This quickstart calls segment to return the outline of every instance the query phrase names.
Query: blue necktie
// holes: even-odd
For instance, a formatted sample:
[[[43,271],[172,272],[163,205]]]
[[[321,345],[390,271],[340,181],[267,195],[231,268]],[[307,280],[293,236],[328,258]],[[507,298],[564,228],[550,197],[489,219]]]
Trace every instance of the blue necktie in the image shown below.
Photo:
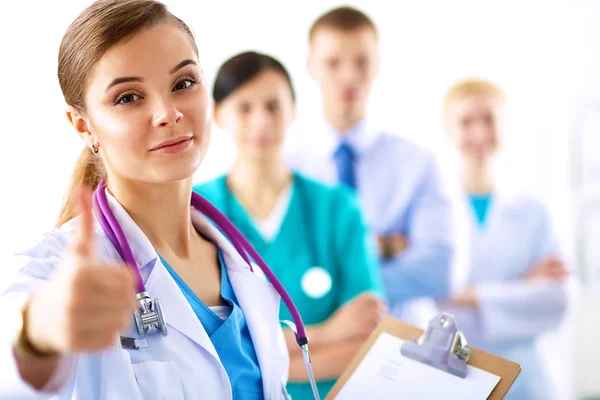
[[[336,163],[339,181],[345,184],[354,189],[356,189],[356,179],[354,167],[355,155],[353,150],[351,146],[346,142],[342,142],[339,146],[334,155]]]

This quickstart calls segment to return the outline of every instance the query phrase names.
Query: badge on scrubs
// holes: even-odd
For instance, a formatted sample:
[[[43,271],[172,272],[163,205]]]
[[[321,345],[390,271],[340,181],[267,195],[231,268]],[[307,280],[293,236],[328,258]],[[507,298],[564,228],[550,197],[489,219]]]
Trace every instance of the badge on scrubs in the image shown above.
[[[332,277],[324,268],[315,266],[306,271],[301,280],[301,285],[303,290],[309,297],[317,299],[326,295],[332,289]]]

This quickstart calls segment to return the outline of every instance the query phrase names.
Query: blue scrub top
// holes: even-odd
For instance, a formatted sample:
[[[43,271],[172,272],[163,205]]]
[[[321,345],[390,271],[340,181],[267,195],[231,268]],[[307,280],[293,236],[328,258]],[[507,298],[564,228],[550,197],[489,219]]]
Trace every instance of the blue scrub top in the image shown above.
[[[205,305],[168,263],[161,257],[162,262],[181,290],[205,329],[216,350],[230,380],[234,400],[255,400],[264,399],[262,377],[257,357],[249,330],[244,316],[229,280],[221,250],[219,248],[219,261],[221,268],[221,296],[232,309],[230,316],[224,321],[212,311],[209,307]]]
[[[469,202],[478,224],[480,228],[484,226],[487,218],[489,207],[491,202],[492,196],[491,194],[468,194]]]

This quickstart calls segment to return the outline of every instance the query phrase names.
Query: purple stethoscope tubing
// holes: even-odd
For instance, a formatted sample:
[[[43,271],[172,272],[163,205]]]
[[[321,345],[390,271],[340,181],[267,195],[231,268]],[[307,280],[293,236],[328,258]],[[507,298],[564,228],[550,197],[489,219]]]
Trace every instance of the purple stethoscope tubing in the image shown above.
[[[297,308],[281,283],[265,262],[237,228],[211,203],[196,192],[192,192],[191,206],[202,213],[215,224],[232,244],[237,251],[252,270],[252,265],[248,256],[258,265],[280,296],[290,312],[297,330],[296,337],[299,345],[304,345],[308,343],[305,327]],[[100,225],[121,257],[136,274],[137,278],[137,290],[139,294],[146,291],[144,283],[130,246],[121,228],[109,207],[105,191],[106,182],[103,178],[93,195],[93,206]]]

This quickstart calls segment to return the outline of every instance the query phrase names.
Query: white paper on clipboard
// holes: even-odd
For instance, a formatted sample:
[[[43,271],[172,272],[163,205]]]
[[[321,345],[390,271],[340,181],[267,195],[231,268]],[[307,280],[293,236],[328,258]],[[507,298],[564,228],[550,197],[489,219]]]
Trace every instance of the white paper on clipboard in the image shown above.
[[[488,397],[500,380],[498,376],[468,365],[467,377],[463,379],[425,364],[403,356],[400,352],[401,347],[406,341],[386,333],[381,333],[370,350],[345,384],[335,399],[340,400],[429,399],[458,398],[466,400],[482,400]]]

